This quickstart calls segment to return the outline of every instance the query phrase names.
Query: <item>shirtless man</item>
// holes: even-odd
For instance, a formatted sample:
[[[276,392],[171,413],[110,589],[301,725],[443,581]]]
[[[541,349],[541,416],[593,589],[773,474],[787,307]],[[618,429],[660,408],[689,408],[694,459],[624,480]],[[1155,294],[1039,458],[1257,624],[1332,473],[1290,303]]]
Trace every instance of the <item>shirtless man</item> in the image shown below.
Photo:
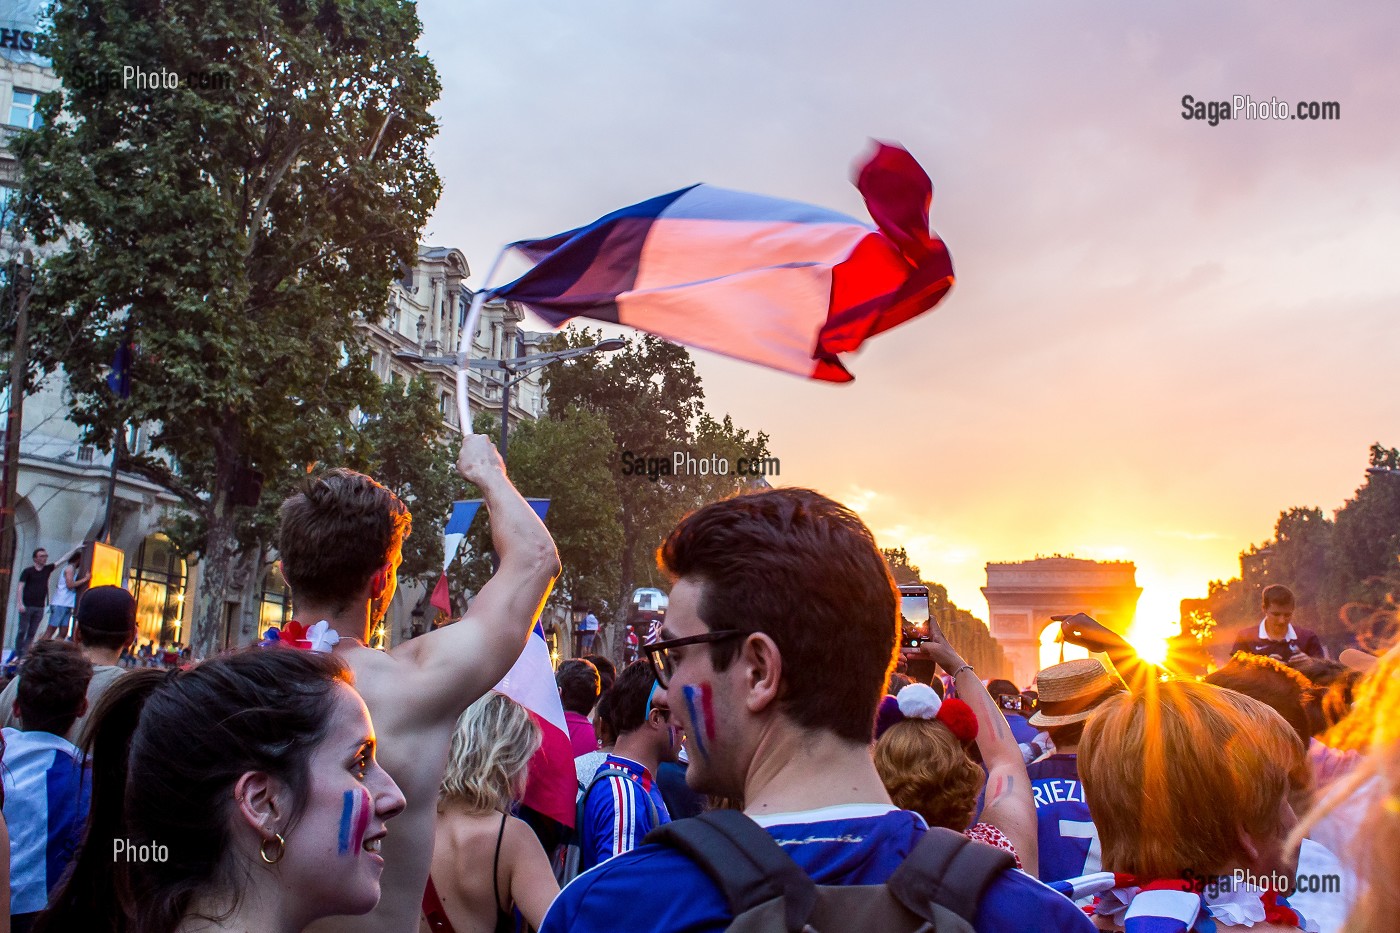
[[[379,761],[402,789],[408,805],[381,846],[385,865],[380,903],[369,915],[328,918],[307,928],[314,933],[416,933],[433,849],[437,797],[456,720],[466,707],[494,686],[516,661],[560,567],[554,543],[539,519],[506,477],[504,466],[488,437],[467,435],[457,463],[458,474],[480,488],[489,512],[499,570],[474,598],[466,615],[458,622],[382,652],[364,646],[394,596],[403,540],[412,526],[408,509],[396,496],[368,477],[340,469],[316,478],[280,508],[279,549],[283,574],[291,588],[299,622],[310,627],[324,619],[339,641],[330,649],[350,666],[377,730]]]

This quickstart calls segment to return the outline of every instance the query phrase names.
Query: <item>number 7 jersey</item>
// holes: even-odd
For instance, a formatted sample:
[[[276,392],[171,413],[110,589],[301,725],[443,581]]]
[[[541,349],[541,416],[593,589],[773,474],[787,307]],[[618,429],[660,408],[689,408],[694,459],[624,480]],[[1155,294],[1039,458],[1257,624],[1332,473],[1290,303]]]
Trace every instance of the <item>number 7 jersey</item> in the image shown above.
[[[1059,881],[1099,871],[1102,867],[1098,832],[1092,821],[1077,770],[1077,757],[1073,754],[1056,754],[1027,765],[1038,821],[1039,877],[1044,882]]]

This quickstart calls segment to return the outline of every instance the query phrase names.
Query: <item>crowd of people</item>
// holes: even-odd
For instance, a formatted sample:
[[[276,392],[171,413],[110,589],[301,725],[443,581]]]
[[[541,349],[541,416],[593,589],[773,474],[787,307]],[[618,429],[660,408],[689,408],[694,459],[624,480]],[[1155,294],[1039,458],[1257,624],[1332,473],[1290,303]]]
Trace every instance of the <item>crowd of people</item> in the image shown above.
[[[404,503],[371,478],[342,469],[313,478],[282,506],[277,548],[307,640],[243,649],[164,668],[129,661],[135,633],[135,601],[119,587],[93,587],[77,602],[74,640],[36,638],[4,695],[4,824],[9,930],[130,933],[385,931],[395,933],[783,930],[1172,931],[1387,930],[1400,897],[1400,735],[1389,712],[1400,697],[1400,649],[1339,664],[1291,620],[1291,593],[1267,589],[1260,625],[1242,634],[1231,662],[1200,681],[1152,666],[1087,616],[1065,620],[1065,635],[1102,653],[1041,670],[1030,707],[1015,685],[983,678],[932,625],[923,650],[941,672],[925,684],[897,674],[898,595],[872,533],[850,509],[809,489],[767,489],[708,504],[680,520],[657,553],[673,587],[663,626],[620,671],[600,654],[563,661],[554,673],[577,785],[572,827],[524,806],[532,770],[546,746],[539,721],[493,687],[514,664],[560,569],[552,540],[484,437],[465,438],[457,471],[483,492],[499,564],[461,620],[382,652],[364,645],[392,598],[411,517]]]

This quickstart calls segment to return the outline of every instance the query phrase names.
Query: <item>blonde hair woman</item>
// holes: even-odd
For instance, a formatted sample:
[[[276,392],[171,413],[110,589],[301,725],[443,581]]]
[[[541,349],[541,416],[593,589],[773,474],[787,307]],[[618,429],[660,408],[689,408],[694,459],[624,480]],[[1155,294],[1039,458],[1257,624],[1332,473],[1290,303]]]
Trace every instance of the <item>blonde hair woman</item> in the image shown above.
[[[535,834],[524,822],[509,815],[510,806],[524,790],[529,760],[541,743],[540,729],[521,705],[492,691],[471,705],[459,719],[452,740],[448,767],[441,787],[431,872],[424,900],[424,916],[432,933],[487,933],[514,930],[513,908],[518,910],[531,927],[538,928],[559,889],[547,857]]]

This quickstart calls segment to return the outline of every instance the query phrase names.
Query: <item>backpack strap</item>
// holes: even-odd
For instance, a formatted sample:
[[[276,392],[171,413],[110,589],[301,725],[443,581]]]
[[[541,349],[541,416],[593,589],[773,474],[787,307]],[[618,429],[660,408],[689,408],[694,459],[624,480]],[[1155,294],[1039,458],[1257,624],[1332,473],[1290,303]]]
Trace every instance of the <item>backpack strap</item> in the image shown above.
[[[816,904],[817,892],[814,882],[777,843],[767,831],[741,812],[732,810],[717,810],[666,824],[648,834],[645,843],[663,845],[676,849],[695,862],[720,889],[733,917],[778,897],[784,898],[786,929],[792,933],[802,932]]]
[[[942,827],[931,827],[887,882],[888,889],[903,906],[924,919],[931,919],[931,905],[937,904],[959,915],[970,924],[974,924],[982,896],[994,879],[1015,866],[1012,856],[1004,850],[972,841],[962,834]]]
[[[610,767],[596,773],[584,791],[577,805],[576,827],[581,827],[584,820],[587,800],[594,787],[604,779],[616,776],[622,777],[639,784],[640,791],[645,803],[647,812],[652,826],[657,827],[659,820],[659,814],[649,792],[644,788],[640,788],[640,783],[636,781],[635,775],[625,769]]]

